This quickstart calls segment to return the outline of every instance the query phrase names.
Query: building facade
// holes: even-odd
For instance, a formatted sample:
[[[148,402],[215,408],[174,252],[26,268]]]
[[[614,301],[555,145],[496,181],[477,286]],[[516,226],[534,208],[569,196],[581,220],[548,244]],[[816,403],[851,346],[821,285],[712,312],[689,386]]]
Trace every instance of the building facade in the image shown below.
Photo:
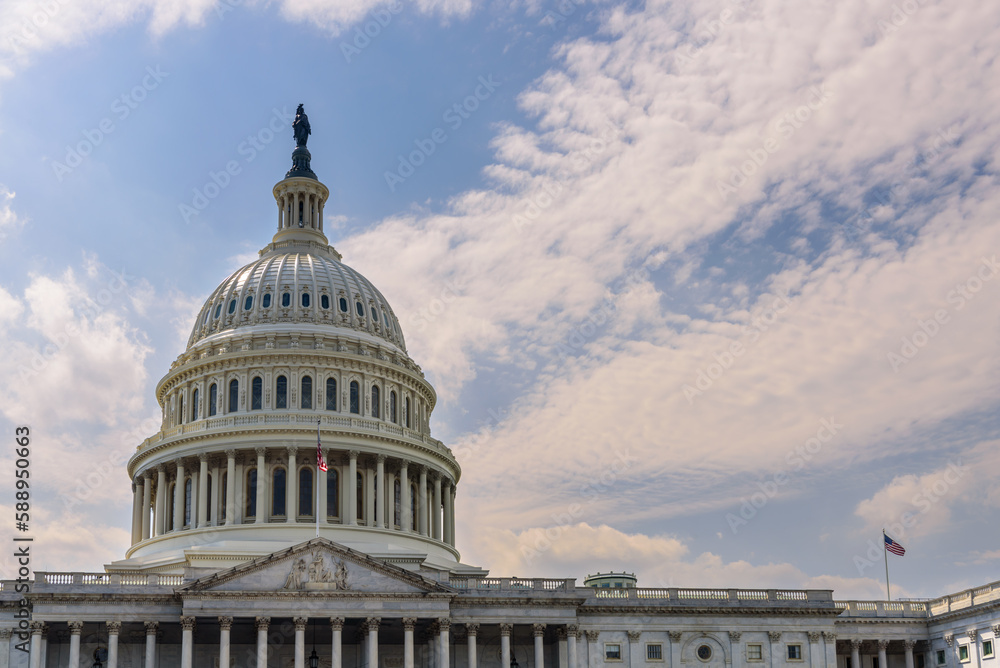
[[[598,574],[579,587],[574,579],[495,578],[482,568],[462,563],[455,545],[455,502],[462,470],[449,448],[431,436],[429,422],[437,395],[408,353],[399,323],[384,296],[330,246],[324,232],[324,208],[329,192],[311,170],[306,133],[298,132],[292,168],[274,188],[277,231],[257,259],[225,279],[202,306],[187,346],[155,388],[163,419],[160,430],[140,444],[127,466],[133,493],[131,544],[123,560],[106,565],[104,573],[36,573],[26,596],[9,580],[0,587],[0,668],[217,668],[599,668],[797,668],[1000,668],[995,652],[1000,632],[1000,582],[928,602],[836,601],[829,590],[641,588],[631,573]]]

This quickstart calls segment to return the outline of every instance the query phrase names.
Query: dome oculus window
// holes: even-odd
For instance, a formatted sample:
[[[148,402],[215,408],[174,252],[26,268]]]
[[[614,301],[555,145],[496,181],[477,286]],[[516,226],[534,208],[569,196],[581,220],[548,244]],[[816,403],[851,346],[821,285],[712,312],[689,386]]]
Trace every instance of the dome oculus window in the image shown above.
[[[291,302],[290,293],[286,292],[282,293],[281,302],[281,306],[286,308],[289,307]]]
[[[698,658],[702,661],[709,661],[712,656],[712,648],[708,645],[704,644],[697,647],[697,654]]]
[[[363,304],[359,301],[357,301],[356,304],[356,311],[359,317],[364,317],[364,308]]]
[[[230,301],[228,308],[228,314],[231,314],[230,315],[234,313],[236,309],[236,304],[237,300],[235,298]]]
[[[310,305],[310,294],[307,292],[303,292],[301,298],[301,306],[304,308],[308,308]]]
[[[244,308],[244,310],[248,311],[252,309],[253,303],[253,297],[252,295],[248,295],[245,299]]]
[[[330,305],[329,295],[322,295],[321,297],[320,304],[322,309],[329,309]]]
[[[266,293],[263,298],[262,301],[262,307],[265,308],[269,308],[271,304],[271,295],[270,293]]]
[[[221,314],[222,307],[222,303],[219,303],[216,308],[214,316],[215,319],[219,318]]]
[[[346,298],[340,297],[339,302],[340,311],[345,313],[348,312],[348,304]]]

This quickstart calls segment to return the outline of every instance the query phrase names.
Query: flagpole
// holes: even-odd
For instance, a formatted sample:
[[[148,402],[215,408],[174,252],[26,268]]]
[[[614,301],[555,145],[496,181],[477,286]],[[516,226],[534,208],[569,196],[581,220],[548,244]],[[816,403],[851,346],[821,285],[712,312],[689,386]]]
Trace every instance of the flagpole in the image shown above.
[[[891,601],[889,578],[888,566],[887,553],[886,540],[885,542],[886,534],[883,528],[883,550],[885,562],[886,575],[887,597],[887,601]]]
[[[319,537],[320,533],[320,521],[319,502],[320,486],[319,482],[320,472],[319,460],[317,457],[316,493],[315,509],[316,519],[316,536]],[[320,429],[321,419],[317,418],[317,447],[320,448]],[[321,449],[319,451],[321,454]]]

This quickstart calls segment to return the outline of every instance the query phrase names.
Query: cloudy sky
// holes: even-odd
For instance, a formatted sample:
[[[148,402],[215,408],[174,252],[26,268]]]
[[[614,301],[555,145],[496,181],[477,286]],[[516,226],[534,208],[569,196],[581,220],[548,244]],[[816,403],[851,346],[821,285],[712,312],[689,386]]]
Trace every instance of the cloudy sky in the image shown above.
[[[464,560],[500,575],[574,577],[608,569],[636,571],[643,586],[833,587],[839,599],[885,597],[880,529],[889,528],[908,553],[890,560],[893,596],[932,597],[999,579],[1000,378],[1000,3],[966,0],[689,0],[624,3],[560,0],[483,3],[475,0],[7,0],[0,5],[0,431],[10,489],[14,427],[31,426],[35,568],[99,571],[127,548],[131,497],[123,461],[159,425],[153,387],[183,348],[197,309],[218,283],[271,239],[275,218],[271,188],[290,166],[290,113],[302,101],[311,119],[313,168],[330,189],[331,243],[387,296],[403,324],[408,349],[440,393],[431,428],[459,456],[458,541]],[[0,500],[4,534],[14,533],[11,494]]]

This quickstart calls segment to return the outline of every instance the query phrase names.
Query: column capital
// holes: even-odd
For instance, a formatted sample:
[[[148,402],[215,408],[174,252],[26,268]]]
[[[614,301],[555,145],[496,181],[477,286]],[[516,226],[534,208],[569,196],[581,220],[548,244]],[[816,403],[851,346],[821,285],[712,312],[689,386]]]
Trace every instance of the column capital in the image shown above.
[[[198,458],[200,463],[207,463],[209,459],[209,454],[204,452],[203,453],[199,453]]]
[[[157,621],[148,621],[144,623],[146,631],[146,635],[154,635],[158,632],[159,624]]]
[[[500,629],[500,636],[511,636],[513,631],[513,624],[507,623],[502,623],[499,625]]]
[[[966,632],[969,639],[974,642],[976,641],[978,634],[978,630],[976,629],[970,629]]]
[[[742,633],[737,631],[729,631],[728,634],[730,641],[734,643],[738,643],[740,641]]]
[[[532,624],[533,634],[534,637],[539,637],[543,636],[546,628],[546,624],[540,623]]]
[[[575,624],[571,624],[566,626],[566,632],[568,637],[572,637],[574,638],[578,637],[579,633],[579,626]]]
[[[219,616],[218,620],[221,630],[231,630],[233,622],[233,617],[229,616]]]
[[[231,459],[235,459],[236,455],[236,450],[234,449],[226,449],[225,452],[227,458]]]
[[[821,636],[821,632],[817,631],[810,631],[806,633],[810,643],[819,643]]]
[[[412,631],[414,630],[417,620],[418,619],[410,617],[406,617],[401,619],[405,631]]]
[[[448,632],[452,623],[450,618],[445,617],[443,618],[438,618],[437,621],[440,631],[444,632]]]
[[[262,446],[258,446],[254,448],[255,454],[256,452],[257,457],[261,457],[266,455],[266,447]]]
[[[148,482],[151,481],[152,477],[152,470],[148,469],[141,472],[141,476],[142,476],[144,482]]]
[[[627,631],[628,638],[630,642],[638,642],[641,636],[641,631]]]
[[[943,638],[949,647],[953,646],[954,640],[954,635],[950,633],[943,635]]]
[[[349,450],[348,453],[349,454],[349,458],[356,461],[361,453],[357,450]]]
[[[12,629],[8,628],[0,629],[0,641],[9,641],[12,635]]]
[[[119,621],[108,621],[104,624],[106,624],[107,631],[109,635],[116,635],[120,634],[122,623]]]
[[[81,635],[82,630],[83,626],[83,622],[78,620],[68,621],[68,625],[70,632],[70,634],[78,636]]]
[[[887,648],[889,644],[889,640],[885,639],[878,639],[877,642],[878,647],[880,651],[885,651]]]
[[[904,649],[907,651],[912,652],[917,642],[913,640],[904,640]]]
[[[30,622],[31,635],[41,635],[45,626],[43,622],[39,621]]]
[[[258,631],[267,631],[270,623],[270,617],[265,617],[259,616],[255,618],[255,626]]]
[[[381,620],[381,618],[377,617],[370,617],[365,620],[364,626],[366,630],[370,633],[377,633],[378,631]]]
[[[995,624],[991,626],[991,629],[996,637],[1000,637],[1000,624]]]
[[[296,445],[289,445],[285,447],[287,454],[291,457],[292,457],[296,456],[298,448]]]
[[[835,633],[823,631],[823,635],[826,642],[835,643],[837,639],[837,634]]]
[[[851,639],[850,642],[852,650],[853,651],[859,651],[862,643],[863,642],[859,639]]]
[[[378,454],[376,458],[376,463],[385,465],[384,464],[386,460],[386,455],[384,454]]]
[[[344,623],[344,617],[330,617],[329,621],[332,631],[342,631]]]
[[[682,632],[676,631],[669,631],[668,634],[671,642],[676,643],[680,642],[682,636]]]
[[[600,630],[586,630],[585,633],[588,641],[592,643],[596,643],[598,639],[600,634]]]
[[[465,628],[467,635],[471,637],[477,636],[480,625],[479,623],[466,623]]]
[[[779,642],[781,638],[782,632],[778,631],[768,631],[768,635],[770,642]]]
[[[304,631],[308,623],[308,618],[304,617],[294,617],[293,620],[294,626],[296,631]]]
[[[568,635],[565,626],[558,626],[555,630],[556,635],[557,639],[561,641],[567,639]]]
[[[196,622],[196,618],[193,616],[181,616],[180,618],[181,626],[183,630],[192,630],[193,632]]]

